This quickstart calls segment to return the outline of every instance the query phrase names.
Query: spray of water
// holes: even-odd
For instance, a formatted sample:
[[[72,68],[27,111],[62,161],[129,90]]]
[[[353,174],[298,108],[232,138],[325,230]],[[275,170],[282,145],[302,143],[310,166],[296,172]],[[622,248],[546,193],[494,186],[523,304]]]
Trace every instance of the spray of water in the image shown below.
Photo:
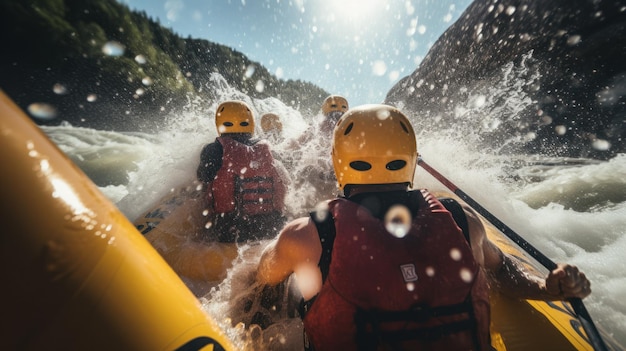
[[[622,344],[626,344],[626,284],[622,256],[626,249],[626,185],[624,180],[626,157],[622,155],[607,162],[542,157],[534,155],[502,155],[499,148],[487,147],[485,141],[492,135],[497,124],[515,124],[515,118],[498,120],[505,109],[508,115],[523,112],[530,103],[523,93],[534,75],[512,66],[501,86],[489,85],[468,87],[464,96],[456,97],[451,109],[457,112],[446,116],[410,116],[417,132],[418,150],[425,160],[554,261],[577,264],[592,280],[593,294],[584,301],[596,323],[614,335]],[[267,112],[277,113],[284,128],[273,145],[275,156],[289,171],[291,183],[287,199],[288,217],[295,218],[313,211],[319,216],[326,216],[328,209],[322,200],[332,197],[337,193],[330,164],[330,138],[317,129],[321,115],[304,115],[274,98],[256,100],[231,88],[217,73],[207,82],[206,89],[211,89],[213,98],[209,101],[191,100],[185,109],[169,120],[157,135],[131,134],[84,130],[70,126],[48,127],[44,129],[79,166],[92,170],[94,179],[123,179],[118,183],[102,183],[101,188],[131,220],[154,205],[163,195],[194,179],[201,148],[216,138],[214,117],[216,105],[227,99],[239,99],[248,103],[257,117]],[[261,253],[267,242],[240,245],[240,255],[224,281],[216,285],[203,299],[203,306],[244,349],[298,350],[302,348],[301,322],[287,304],[297,284],[283,285],[282,304],[263,304],[253,278]],[[402,209],[395,209],[388,216],[389,232],[402,237],[407,224]],[[415,186],[436,192],[447,190],[419,167],[414,180]],[[265,330],[250,326],[251,320],[275,322]],[[91,160],[108,159],[112,167],[94,168]],[[503,140],[514,144],[523,134],[498,136]],[[455,119],[452,123],[443,121],[451,116]]]

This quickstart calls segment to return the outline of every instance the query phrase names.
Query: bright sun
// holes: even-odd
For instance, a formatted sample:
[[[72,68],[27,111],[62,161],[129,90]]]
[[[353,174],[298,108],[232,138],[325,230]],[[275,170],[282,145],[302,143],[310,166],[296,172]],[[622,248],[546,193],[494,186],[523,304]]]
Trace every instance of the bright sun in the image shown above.
[[[388,9],[388,1],[382,0],[325,0],[321,2],[319,14],[329,21],[336,22],[344,22],[351,25],[356,24],[364,25],[377,20],[379,15]]]
[[[373,15],[377,12],[382,12],[387,6],[387,1],[377,0],[346,0],[336,1],[330,0],[337,8],[338,12],[343,14],[347,17],[349,17],[365,19],[371,15]]]

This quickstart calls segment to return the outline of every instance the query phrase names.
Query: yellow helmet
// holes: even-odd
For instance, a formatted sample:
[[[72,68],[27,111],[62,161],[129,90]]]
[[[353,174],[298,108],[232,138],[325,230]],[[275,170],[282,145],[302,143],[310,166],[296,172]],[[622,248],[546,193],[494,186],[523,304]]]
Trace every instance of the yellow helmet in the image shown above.
[[[261,128],[264,132],[275,131],[279,132],[282,131],[282,124],[279,118],[279,116],[273,113],[267,113],[263,115],[262,115],[260,123],[261,124]]]
[[[343,114],[347,111],[349,107],[348,102],[343,96],[335,95],[329,95],[324,101],[322,105],[322,115],[327,116],[332,112],[337,111]]]
[[[219,105],[216,111],[215,119],[217,130],[219,135],[226,133],[248,133],[253,134],[255,125],[252,111],[247,104],[241,101],[225,101]]]
[[[417,150],[415,133],[408,118],[396,108],[387,105],[376,104],[361,106],[351,109],[340,118],[334,130],[332,153],[333,164],[339,188],[343,190],[347,184],[377,184],[408,183],[412,186],[417,160]]]

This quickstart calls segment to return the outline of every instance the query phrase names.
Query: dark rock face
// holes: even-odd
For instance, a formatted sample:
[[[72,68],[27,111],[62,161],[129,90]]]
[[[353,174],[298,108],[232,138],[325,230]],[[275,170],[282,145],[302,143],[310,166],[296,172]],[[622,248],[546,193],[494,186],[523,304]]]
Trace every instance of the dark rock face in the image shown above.
[[[458,21],[439,38],[417,70],[394,86],[386,96],[386,103],[398,106],[411,115],[418,128],[449,129],[461,136],[471,133],[480,134],[479,140],[487,146],[498,147],[503,151],[540,153],[556,155],[607,158],[626,150],[626,2],[622,0],[475,0]]]

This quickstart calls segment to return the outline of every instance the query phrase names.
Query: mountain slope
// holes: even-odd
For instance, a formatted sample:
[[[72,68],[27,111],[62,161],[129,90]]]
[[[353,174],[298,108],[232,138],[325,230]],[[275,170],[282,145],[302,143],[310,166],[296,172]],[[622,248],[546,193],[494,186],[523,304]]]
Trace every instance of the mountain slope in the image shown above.
[[[431,129],[455,123],[463,127],[461,133],[473,131],[482,133],[485,146],[496,147],[507,144],[506,149],[576,156],[610,157],[617,153],[626,151],[626,67],[623,62],[626,55],[626,5],[620,0],[555,0],[551,1],[531,0],[475,0],[455,23],[439,38],[417,70],[403,79],[391,89],[386,98],[387,103],[401,105],[420,119],[428,121]],[[458,111],[459,105],[469,111]]]
[[[205,40],[182,38],[142,12],[131,12],[128,7],[113,0],[7,0],[0,3],[0,40],[3,44],[3,53],[0,57],[0,86],[24,109],[34,103],[43,103],[54,109],[56,118],[34,119],[40,124],[57,124],[64,120],[78,126],[114,130],[146,130],[157,128],[167,116],[177,111],[190,99],[196,96],[211,98],[205,87],[212,73],[217,72],[224,76],[229,84],[255,98],[277,97],[303,112],[317,112],[322,101],[328,94],[322,89],[308,82],[277,79],[258,63],[251,61],[244,55],[227,47]]]

